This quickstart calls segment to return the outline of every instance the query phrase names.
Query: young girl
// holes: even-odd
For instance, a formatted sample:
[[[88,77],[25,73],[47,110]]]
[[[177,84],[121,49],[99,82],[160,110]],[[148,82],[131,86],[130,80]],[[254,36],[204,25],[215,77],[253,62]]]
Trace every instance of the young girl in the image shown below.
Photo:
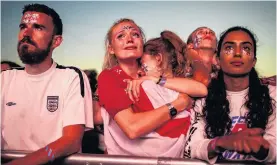
[[[104,123],[104,136],[108,154],[121,155],[153,156],[182,157],[183,147],[180,145],[184,142],[184,138],[171,141],[170,137],[159,138],[162,137],[155,130],[169,121],[179,113],[189,106],[191,101],[189,97],[185,95],[180,95],[170,102],[164,102],[164,104],[155,109],[142,88],[140,91],[140,99],[136,103],[129,99],[128,95],[129,91],[125,79],[134,79],[139,77],[137,73],[139,69],[138,60],[142,55],[143,51],[144,36],[142,30],[137,26],[133,20],[127,19],[121,19],[112,26],[108,32],[106,41],[107,51],[104,64],[104,69],[100,74],[98,78],[98,86],[99,102],[102,107],[101,111]],[[194,89],[202,89],[202,95],[206,94],[207,90],[203,84],[199,83],[195,83]],[[187,82],[192,80],[183,80]]]

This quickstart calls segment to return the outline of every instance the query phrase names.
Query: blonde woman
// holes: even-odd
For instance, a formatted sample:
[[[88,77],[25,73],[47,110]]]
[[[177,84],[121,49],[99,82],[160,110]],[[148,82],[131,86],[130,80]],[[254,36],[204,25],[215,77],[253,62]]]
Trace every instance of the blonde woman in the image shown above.
[[[131,19],[120,19],[119,21],[115,22],[108,32],[106,39],[106,54],[103,69],[98,78],[98,86],[99,102],[101,107],[101,113],[104,123],[105,144],[106,144],[108,154],[119,155],[153,156],[155,157],[160,156],[181,157],[182,153],[174,149],[168,150],[167,143],[162,139],[154,137],[147,137],[148,134],[154,131],[165,123],[171,120],[177,114],[181,112],[191,104],[190,98],[186,95],[178,95],[178,97],[167,104],[159,107],[155,109],[143,89],[140,90],[140,100],[136,102],[133,102],[128,95],[130,88],[127,88],[127,84],[126,79],[134,79],[138,78],[138,74],[139,66],[138,61],[141,57],[143,53],[144,36],[140,27]],[[199,82],[198,88],[203,86]],[[207,90],[202,92],[206,94]],[[99,112],[97,116],[99,117]]]

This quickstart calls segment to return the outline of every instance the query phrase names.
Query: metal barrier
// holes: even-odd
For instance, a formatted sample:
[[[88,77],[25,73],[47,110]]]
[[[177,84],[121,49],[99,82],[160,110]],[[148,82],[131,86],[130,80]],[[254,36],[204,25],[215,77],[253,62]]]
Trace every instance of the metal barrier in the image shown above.
[[[206,165],[207,163],[203,161],[191,159],[171,158],[166,158],[162,157],[156,158],[150,157],[146,157],[124,156],[107,155],[93,154],[82,154],[79,153],[75,154],[59,160],[55,160],[52,164],[75,165]],[[1,162],[7,162],[11,160],[23,157],[30,152],[22,151],[6,151],[2,150],[1,153]],[[216,164],[218,164],[219,165],[224,164],[237,165],[256,164],[258,163],[252,162],[221,162]]]

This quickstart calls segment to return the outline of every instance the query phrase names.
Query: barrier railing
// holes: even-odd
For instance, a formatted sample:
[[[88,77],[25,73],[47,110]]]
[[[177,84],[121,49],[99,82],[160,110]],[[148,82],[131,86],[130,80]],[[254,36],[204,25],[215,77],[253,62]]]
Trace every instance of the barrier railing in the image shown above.
[[[206,165],[207,163],[203,161],[191,159],[171,158],[166,158],[162,157],[156,158],[150,157],[146,157],[124,156],[107,155],[95,154],[82,154],[78,153],[67,157],[63,159],[56,160],[50,165],[54,164],[73,165]],[[23,157],[30,152],[24,151],[6,151],[2,150],[1,153],[1,161],[2,163],[7,162],[11,160]],[[258,164],[254,162],[221,162],[216,164],[219,164],[217,165],[226,164],[235,165]]]

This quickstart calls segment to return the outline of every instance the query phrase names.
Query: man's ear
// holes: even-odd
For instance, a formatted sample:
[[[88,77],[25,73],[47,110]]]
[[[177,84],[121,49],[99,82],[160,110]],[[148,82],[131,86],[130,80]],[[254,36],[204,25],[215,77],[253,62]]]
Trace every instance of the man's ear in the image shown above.
[[[114,50],[110,44],[108,47],[108,50],[109,54],[115,54],[114,51]]]
[[[53,40],[52,45],[53,49],[57,47],[61,44],[63,40],[62,35],[55,35],[53,38]]]

